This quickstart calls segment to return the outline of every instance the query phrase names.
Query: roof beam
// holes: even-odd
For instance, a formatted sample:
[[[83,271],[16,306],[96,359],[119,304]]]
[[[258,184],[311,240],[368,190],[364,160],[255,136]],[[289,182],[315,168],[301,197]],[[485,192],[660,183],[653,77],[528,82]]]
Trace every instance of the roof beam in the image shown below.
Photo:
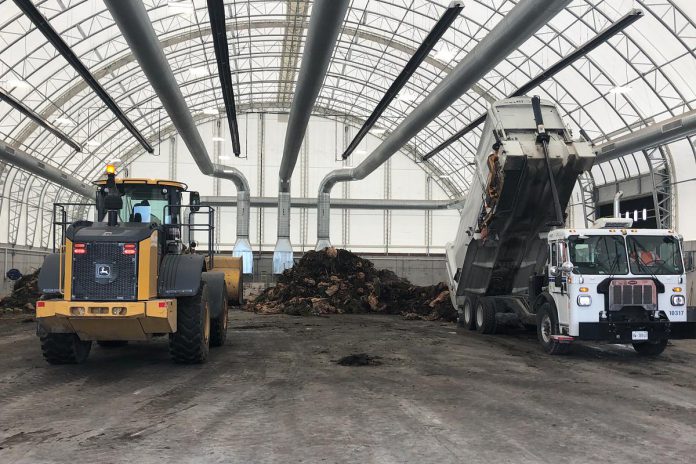
[[[82,149],[81,146],[69,136],[53,124],[43,118],[33,110],[17,99],[8,92],[0,88],[0,100],[4,101],[40,126],[47,130],[53,134],[76,151],[81,153]]]
[[[278,100],[282,102],[290,103],[290,96],[293,90],[297,73],[297,66],[299,58],[299,52],[307,25],[305,19],[308,13],[309,4],[309,0],[286,0],[286,9],[285,32],[282,47],[280,81]]]
[[[434,26],[388,89],[342,155],[342,159],[347,159],[352,153],[374,125],[393,100],[403,88],[440,39],[459,15],[464,7],[462,2],[452,2],[448,8]]]
[[[75,177],[32,156],[0,140],[0,160],[17,167],[72,191],[82,196],[91,200],[93,200],[94,188],[89,185],[82,182]]]
[[[528,92],[565,69],[579,59],[605,43],[612,37],[625,29],[643,16],[643,11],[634,9],[602,31],[596,36],[550,67],[509,95],[509,97],[515,97],[524,95]],[[436,155],[459,139],[473,130],[485,121],[487,114],[484,113],[422,157],[422,161],[426,161]]]
[[[33,4],[30,0],[14,0],[15,3],[32,22],[35,26],[68,62],[75,70],[87,83],[126,128],[150,154],[155,150],[120,108],[109,94],[98,82],[69,46],[52,27],[48,21]]]
[[[218,69],[218,73],[220,82],[231,136],[233,151],[236,157],[239,157],[241,153],[239,134],[233,85],[231,75],[231,69],[225,23],[225,12],[223,0],[209,0],[207,1],[213,41]]]

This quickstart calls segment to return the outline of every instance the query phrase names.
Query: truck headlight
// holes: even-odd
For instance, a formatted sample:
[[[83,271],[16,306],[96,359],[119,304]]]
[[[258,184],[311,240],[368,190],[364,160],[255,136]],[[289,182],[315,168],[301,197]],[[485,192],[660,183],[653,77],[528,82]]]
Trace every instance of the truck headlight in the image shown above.
[[[590,295],[579,295],[577,298],[577,302],[578,306],[590,306],[592,303],[592,299]]]
[[[671,298],[671,302],[672,306],[684,306],[685,304],[685,297],[682,295],[672,295]]]

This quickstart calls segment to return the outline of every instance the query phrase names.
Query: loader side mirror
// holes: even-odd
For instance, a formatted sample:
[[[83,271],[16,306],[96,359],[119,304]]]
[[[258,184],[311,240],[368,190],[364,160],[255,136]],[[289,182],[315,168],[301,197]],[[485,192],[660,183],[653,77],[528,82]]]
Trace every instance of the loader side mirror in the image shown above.
[[[199,192],[195,191],[191,191],[193,192],[190,192],[190,209],[195,212],[198,212],[200,209],[200,204],[201,204]]]

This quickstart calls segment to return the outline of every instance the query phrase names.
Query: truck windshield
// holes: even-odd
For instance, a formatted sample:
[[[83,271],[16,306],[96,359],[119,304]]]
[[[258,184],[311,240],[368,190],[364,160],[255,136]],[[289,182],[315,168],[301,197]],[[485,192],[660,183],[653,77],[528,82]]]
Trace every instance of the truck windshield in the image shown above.
[[[638,236],[632,235],[627,237],[627,241],[631,273],[641,275],[660,275],[681,274],[684,272],[682,259],[679,242],[677,238],[673,236]]]
[[[602,235],[600,236],[571,236],[569,239],[569,257],[572,264],[577,268],[577,272],[581,274],[598,275],[624,275],[628,273],[628,266],[624,238],[620,236],[614,236]]]

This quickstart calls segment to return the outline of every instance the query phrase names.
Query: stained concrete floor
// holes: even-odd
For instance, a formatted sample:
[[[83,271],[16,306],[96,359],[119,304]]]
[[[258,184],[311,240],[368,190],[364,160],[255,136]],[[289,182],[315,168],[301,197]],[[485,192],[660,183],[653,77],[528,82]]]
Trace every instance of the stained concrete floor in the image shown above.
[[[485,336],[463,331],[452,324],[409,321],[387,316],[335,316],[327,318],[299,318],[288,316],[261,316],[233,311],[228,345],[213,351],[208,365],[180,366],[170,363],[165,340],[108,350],[95,346],[87,363],[79,366],[48,366],[43,362],[32,325],[15,319],[0,318],[0,463],[68,462],[73,463],[157,463],[161,462],[288,463],[304,462],[408,463],[667,462],[693,462],[696,451],[696,341],[676,341],[660,359],[644,360],[625,347],[578,346],[570,356],[550,357],[540,353],[532,333]],[[380,366],[342,367],[332,361],[358,351],[382,357]]]

